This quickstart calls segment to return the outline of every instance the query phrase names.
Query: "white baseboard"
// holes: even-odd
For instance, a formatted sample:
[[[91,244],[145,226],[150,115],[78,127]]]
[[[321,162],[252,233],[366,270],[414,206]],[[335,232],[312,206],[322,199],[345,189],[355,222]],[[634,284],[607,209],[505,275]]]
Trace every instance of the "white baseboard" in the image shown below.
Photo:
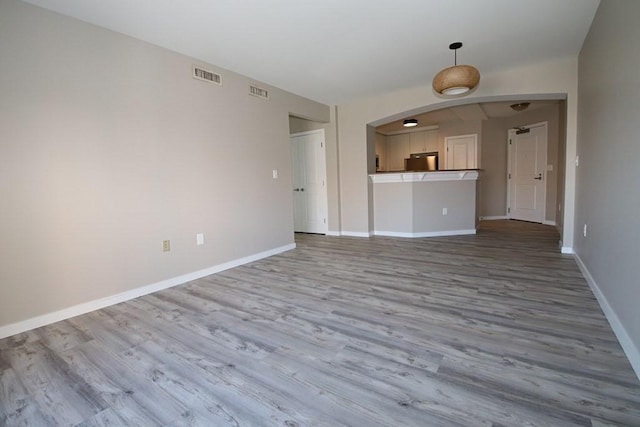
[[[372,233],[368,232],[356,232],[346,231],[342,231],[341,234],[342,236],[355,237],[363,237],[368,238],[372,236]]]
[[[598,302],[616,336],[636,375],[640,380],[640,351],[633,342],[617,315],[600,289],[598,285],[581,259],[578,254],[574,254],[577,264]]]
[[[480,220],[488,221],[495,220],[506,220],[510,218],[507,216],[479,216]],[[541,224],[548,225],[557,226],[557,225],[556,221],[544,220]]]
[[[375,231],[375,235],[381,236],[392,237],[414,238],[431,237],[453,236],[462,235],[471,235],[476,234],[476,229],[465,229],[463,230],[455,230],[441,231],[429,232],[409,233],[403,232],[381,231]]]
[[[562,246],[561,247],[561,253],[564,254],[574,254],[574,251],[572,247]]]
[[[339,231],[327,231],[326,235],[329,236],[334,236],[336,237],[341,236],[341,232]]]
[[[148,294],[172,287],[235,267],[297,248],[296,243],[287,245],[213,266],[205,269],[189,273],[137,288],[111,296],[72,306],[64,309],[0,327],[0,339],[60,321],[136,298]]]

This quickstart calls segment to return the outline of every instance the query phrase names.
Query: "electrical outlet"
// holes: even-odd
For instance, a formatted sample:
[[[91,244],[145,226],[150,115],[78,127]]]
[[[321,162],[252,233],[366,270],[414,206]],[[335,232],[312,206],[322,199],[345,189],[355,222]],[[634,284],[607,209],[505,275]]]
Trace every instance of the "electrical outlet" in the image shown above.
[[[196,244],[199,245],[204,245],[204,233],[198,233],[196,236]]]
[[[583,236],[586,237],[587,235],[587,225],[585,222],[583,230]]]
[[[448,207],[447,209],[446,207],[442,209],[442,215],[447,215],[448,213]]]
[[[575,166],[578,167],[579,165],[579,155],[577,155],[575,159]]]
[[[163,240],[162,245],[163,252],[167,252],[170,251],[170,240]]]
[[[279,170],[275,169],[271,171],[273,172],[272,173],[273,179],[278,179],[278,171]]]

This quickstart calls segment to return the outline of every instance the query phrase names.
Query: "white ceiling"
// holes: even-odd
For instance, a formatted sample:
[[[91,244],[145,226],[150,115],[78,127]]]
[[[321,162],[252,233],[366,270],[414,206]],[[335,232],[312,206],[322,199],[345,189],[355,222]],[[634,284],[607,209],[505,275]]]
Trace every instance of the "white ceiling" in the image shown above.
[[[600,0],[180,0],[27,0],[33,4],[101,26],[199,59],[303,96],[330,104],[336,104],[382,92],[427,84],[440,69],[453,64],[453,54],[447,47],[451,42],[462,41],[465,45],[458,52],[458,62],[475,65],[482,74],[535,62],[578,55]]]

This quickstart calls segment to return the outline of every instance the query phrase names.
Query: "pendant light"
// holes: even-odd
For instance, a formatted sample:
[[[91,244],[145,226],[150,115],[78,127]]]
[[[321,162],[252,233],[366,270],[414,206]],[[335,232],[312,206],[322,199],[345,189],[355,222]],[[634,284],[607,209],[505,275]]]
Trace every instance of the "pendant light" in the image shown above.
[[[454,50],[454,66],[446,68],[440,71],[433,79],[432,85],[435,92],[444,95],[458,95],[466,93],[476,87],[480,79],[480,73],[475,67],[468,65],[457,65],[457,49],[461,48],[463,44],[460,42],[456,42],[449,45],[449,49]]]

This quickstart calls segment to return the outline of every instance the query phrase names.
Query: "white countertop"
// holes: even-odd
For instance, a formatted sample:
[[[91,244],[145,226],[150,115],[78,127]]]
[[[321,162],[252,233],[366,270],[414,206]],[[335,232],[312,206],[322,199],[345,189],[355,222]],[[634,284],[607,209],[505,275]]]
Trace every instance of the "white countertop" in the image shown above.
[[[470,169],[468,170],[450,170],[432,171],[406,172],[402,171],[398,172],[389,172],[370,174],[369,177],[373,183],[390,183],[413,182],[444,181],[477,180],[479,176],[479,170],[475,169]]]

